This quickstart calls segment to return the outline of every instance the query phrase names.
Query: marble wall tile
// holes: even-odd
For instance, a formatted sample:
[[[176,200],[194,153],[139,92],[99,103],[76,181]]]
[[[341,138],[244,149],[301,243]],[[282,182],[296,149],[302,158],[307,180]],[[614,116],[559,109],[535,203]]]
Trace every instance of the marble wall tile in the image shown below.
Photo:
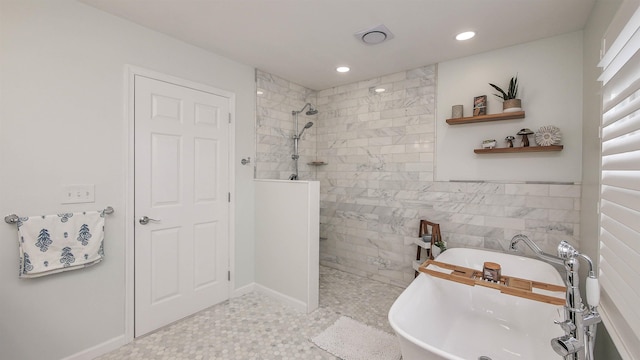
[[[574,204],[575,202],[573,198],[565,197],[561,198],[557,197],[549,197],[531,196],[526,197],[526,206],[534,208],[559,209],[570,210],[574,209]]]
[[[541,220],[545,220],[550,218],[550,210],[546,209],[533,208],[525,207],[504,207],[504,216],[515,218]]]
[[[546,184],[505,184],[505,194],[512,195],[524,195],[545,196],[549,196],[549,189],[550,185]]]
[[[485,219],[485,223],[484,225],[488,227],[512,229],[523,230],[525,229],[525,219],[520,218],[500,217],[496,217],[486,216]]]
[[[258,95],[256,117],[257,128],[256,145],[256,177],[270,179],[287,179],[294,170],[294,164],[291,158],[293,151],[294,119],[292,112],[301,109],[307,101],[316,104],[316,92],[303,87],[271,74],[257,70],[257,88],[263,91],[263,95]],[[315,123],[313,128],[307,129],[299,143],[299,179],[314,179],[316,169],[306,164],[316,159],[316,128]],[[300,130],[309,121],[317,122],[316,116],[308,116],[300,113],[298,121]]]
[[[565,197],[580,198],[581,194],[581,185],[561,185],[551,184],[549,190],[549,195],[556,197]]]

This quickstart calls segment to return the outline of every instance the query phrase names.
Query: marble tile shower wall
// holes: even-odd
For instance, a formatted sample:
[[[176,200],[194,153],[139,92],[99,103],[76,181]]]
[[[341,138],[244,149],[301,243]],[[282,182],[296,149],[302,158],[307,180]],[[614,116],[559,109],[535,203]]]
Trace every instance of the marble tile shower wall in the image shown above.
[[[413,242],[417,235],[420,218],[440,223],[444,238],[450,247],[469,246],[502,250],[514,234],[521,233],[527,234],[548,252],[554,253],[556,244],[563,238],[577,245],[580,185],[564,185],[486,182],[434,182],[434,167],[436,66],[426,66],[421,68],[321,91],[317,94],[318,106],[325,115],[317,128],[317,158],[329,164],[318,169],[317,177],[321,182],[321,264],[385,282],[402,285],[408,284],[414,277],[412,266],[416,248]],[[387,90],[379,94],[372,90],[381,86]]]
[[[301,178],[321,180],[321,226],[320,257],[323,265],[392,284],[407,285],[413,278],[412,260],[415,256],[414,240],[417,236],[419,219],[427,219],[441,224],[443,236],[450,247],[467,246],[504,250],[513,235],[523,232],[535,241],[547,252],[553,253],[559,240],[567,240],[578,246],[580,185],[508,183],[504,182],[434,182],[434,167],[436,66],[426,66],[357,83],[314,92],[269,74],[258,71],[258,86],[266,93],[258,97],[258,148],[257,177],[286,179],[292,170],[291,158],[293,126],[291,111],[299,109],[310,99],[317,104],[320,114],[299,122],[314,121],[314,128],[301,143],[306,159],[301,161]],[[316,159],[328,163],[315,169],[305,164]],[[379,86],[387,90],[377,94],[372,90]]]
[[[256,177],[262,179],[287,179],[294,171],[294,163],[291,157],[293,152],[294,118],[291,112],[301,110],[307,102],[316,103],[316,92],[271,74],[258,70],[256,74],[257,89],[263,93],[257,96],[256,125]],[[313,179],[315,175],[315,169],[306,164],[316,158],[315,132],[317,128],[317,123],[311,128],[306,130],[299,142],[299,178],[306,180]],[[302,113],[297,116],[300,131],[308,121],[316,122],[317,115],[309,116]]]
[[[419,184],[425,185],[433,183],[433,165],[434,161],[436,70],[435,66],[427,66],[318,92],[318,105],[327,115],[318,128],[317,148],[318,158],[329,164],[318,169],[317,175],[321,183],[321,264],[391,283],[409,283],[411,271],[410,247],[407,240],[417,233],[417,225],[426,204],[412,189]],[[375,87],[385,88],[386,92],[376,93]]]

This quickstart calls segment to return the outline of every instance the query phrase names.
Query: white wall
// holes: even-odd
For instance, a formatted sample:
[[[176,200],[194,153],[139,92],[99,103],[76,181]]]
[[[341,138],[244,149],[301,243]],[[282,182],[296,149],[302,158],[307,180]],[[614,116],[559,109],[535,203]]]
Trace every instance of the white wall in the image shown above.
[[[319,261],[320,183],[316,181],[259,180],[255,181],[256,205],[256,247],[256,282],[258,289],[289,304],[300,311],[310,313],[318,307],[319,297]]]
[[[18,280],[18,257],[15,226],[0,224],[0,357],[7,359],[59,359],[114,339],[122,339],[125,329],[125,243],[133,240],[125,238],[125,222],[134,220],[124,218],[126,183],[125,163],[127,144],[124,110],[125,89],[124,76],[125,64],[130,64],[217,87],[236,93],[236,161],[253,153],[255,86],[253,69],[133,24],[71,0],[2,0],[0,4],[0,186],[0,214],[17,213],[21,215],[46,214],[114,206],[116,212],[107,218],[104,262],[91,268],[30,280]],[[234,274],[236,288],[253,282],[253,192],[251,167],[236,166],[236,267]],[[61,205],[58,200],[61,184],[95,184],[95,204]]]
[[[437,125],[436,180],[487,180],[580,182],[581,175],[582,77],[582,31],[532,42],[438,64]],[[488,95],[488,114],[502,112],[502,104],[488,83],[494,83],[504,88],[508,87],[509,78],[517,74],[520,86],[519,93],[526,115],[526,119],[510,120],[450,126],[444,121],[451,116],[451,106],[463,103],[465,116],[471,116],[474,95]],[[472,149],[480,148],[483,139],[497,139],[499,147],[505,147],[504,137],[515,134],[522,128],[529,128],[535,131],[544,125],[554,125],[560,128],[563,138],[564,150],[557,153],[475,154]],[[531,145],[535,145],[534,137],[530,136]],[[513,146],[520,146],[519,139]]]

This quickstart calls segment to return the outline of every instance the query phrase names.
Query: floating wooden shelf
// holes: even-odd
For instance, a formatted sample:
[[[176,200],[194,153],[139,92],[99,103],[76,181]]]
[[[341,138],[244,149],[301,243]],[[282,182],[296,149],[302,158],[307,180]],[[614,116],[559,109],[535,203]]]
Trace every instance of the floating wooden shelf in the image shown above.
[[[510,295],[529,299],[555,305],[566,305],[566,300],[565,296],[566,288],[563,286],[557,285],[513,277],[507,276],[501,276],[499,282],[493,282],[482,279],[482,271],[477,270],[432,260],[427,260],[419,267],[419,271],[440,278],[472,286],[478,285],[498,290],[502,293]],[[553,292],[558,292],[558,297],[543,294],[534,292],[533,288]],[[440,270],[430,269],[431,265],[440,268]]]
[[[563,145],[553,145],[549,146],[545,146],[525,147],[515,147],[511,148],[507,147],[503,148],[481,149],[474,149],[474,153],[478,154],[499,153],[510,153],[533,152],[543,152],[560,151],[563,149]]]
[[[446,122],[450,125],[458,125],[463,124],[484,122],[505,120],[516,119],[521,119],[525,117],[525,111],[520,111],[518,112],[513,112],[503,113],[484,115],[475,116],[471,117],[453,118],[447,119]]]
[[[307,163],[307,165],[316,166],[328,165],[328,163],[321,161],[315,161]]]

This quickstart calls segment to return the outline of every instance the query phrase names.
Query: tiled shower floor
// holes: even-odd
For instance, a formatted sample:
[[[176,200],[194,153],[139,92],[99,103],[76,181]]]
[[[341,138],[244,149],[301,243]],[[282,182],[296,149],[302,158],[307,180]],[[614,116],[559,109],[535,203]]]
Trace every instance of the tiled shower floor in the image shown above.
[[[404,289],[325,267],[320,267],[320,307],[310,314],[300,313],[266,296],[254,293],[231,299],[141,338],[99,358],[100,360],[145,359],[153,360],[202,359],[246,360],[253,359],[267,360],[276,359],[338,359],[316,347],[309,341],[343,315],[393,334],[387,320],[387,316],[390,306]]]

